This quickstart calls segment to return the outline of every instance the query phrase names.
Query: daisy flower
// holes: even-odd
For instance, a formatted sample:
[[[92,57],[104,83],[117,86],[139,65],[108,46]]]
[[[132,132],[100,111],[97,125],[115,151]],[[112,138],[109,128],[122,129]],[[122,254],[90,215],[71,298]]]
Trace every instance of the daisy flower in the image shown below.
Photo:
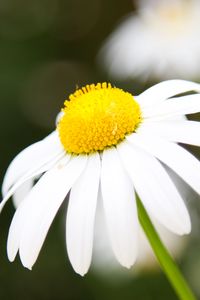
[[[138,11],[137,15],[131,14],[125,18],[122,22],[106,41],[100,52],[100,63],[105,62],[105,68],[109,71],[110,75],[119,79],[128,78],[134,78],[140,76],[144,79],[152,78],[159,79],[181,78],[186,79],[191,78],[198,78],[200,75],[199,64],[200,66],[200,0],[151,0],[149,1],[138,1]]]
[[[24,194],[23,187],[28,191],[16,210],[9,229],[7,248],[8,257],[10,261],[14,260],[18,251],[23,265],[30,270],[36,261],[51,224],[56,214],[67,195],[70,191],[66,220],[66,243],[69,260],[77,273],[84,275],[88,270],[91,262],[93,243],[95,216],[98,201],[102,198],[106,222],[114,255],[120,264],[128,268],[134,264],[138,254],[139,241],[138,234],[139,230],[136,197],[137,192],[148,213],[166,228],[179,235],[189,234],[191,227],[190,218],[183,200],[165,168],[166,164],[199,194],[200,192],[200,163],[195,157],[177,143],[184,143],[200,146],[200,123],[186,120],[184,115],[200,112],[200,85],[192,82],[179,80],[172,80],[163,82],[152,87],[135,97],[130,93],[106,83],[91,84],[76,91],[66,101],[55,131],[44,139],[30,146],[17,155],[11,163],[5,175],[2,188],[4,198],[1,204],[0,209],[4,206],[8,199],[17,192]],[[191,95],[176,97],[174,96],[191,91],[197,91]],[[30,189],[30,181],[36,178],[37,182]]]

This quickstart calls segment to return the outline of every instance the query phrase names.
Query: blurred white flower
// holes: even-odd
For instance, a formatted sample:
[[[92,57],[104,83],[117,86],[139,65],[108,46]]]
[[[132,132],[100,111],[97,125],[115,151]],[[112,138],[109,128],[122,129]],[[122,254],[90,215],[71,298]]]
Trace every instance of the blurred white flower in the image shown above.
[[[138,96],[134,97],[129,93],[105,83],[88,85],[76,91],[66,100],[64,109],[55,131],[43,140],[28,147],[16,156],[9,166],[4,178],[2,189],[4,198],[0,206],[0,211],[10,197],[17,192],[17,199],[22,198],[13,218],[9,231],[7,246],[8,257],[10,261],[14,260],[18,251],[23,265],[30,270],[36,261],[52,222],[57,212],[70,190],[70,194],[66,220],[66,245],[69,259],[75,271],[83,276],[88,271],[92,256],[94,229],[97,201],[102,197],[106,223],[114,255],[121,265],[130,268],[136,261],[139,249],[139,226],[135,196],[136,191],[148,213],[169,230],[179,235],[189,234],[191,227],[190,217],[184,202],[173,181],[162,163],[166,164],[200,195],[200,162],[177,142],[200,146],[200,123],[186,120],[184,115],[200,112],[200,85],[192,82],[179,80],[173,80],[160,83],[150,88]],[[175,95],[196,90],[199,93],[180,97]],[[32,188],[29,180],[34,179],[42,176]]]
[[[150,0],[148,1],[138,1],[138,13],[127,16],[124,20],[106,41],[99,54],[99,62],[102,66],[102,60],[106,70],[115,78],[121,79],[139,77],[142,81],[149,78],[154,79],[166,79],[175,78],[196,79],[200,77],[200,0]]]

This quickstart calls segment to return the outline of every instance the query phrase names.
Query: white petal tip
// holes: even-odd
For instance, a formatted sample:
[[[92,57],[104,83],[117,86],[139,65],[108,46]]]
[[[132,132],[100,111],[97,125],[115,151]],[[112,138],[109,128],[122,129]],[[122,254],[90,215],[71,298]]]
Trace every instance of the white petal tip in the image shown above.
[[[186,225],[184,224],[183,226],[179,227],[178,227],[171,229],[172,232],[176,234],[181,236],[185,235],[190,234],[191,230],[191,224],[190,222]]]
[[[11,244],[9,239],[8,237],[7,248],[7,256],[9,261],[12,262],[14,261],[18,251],[18,247],[17,249],[14,249],[12,242]]]
[[[31,271],[32,271],[32,266],[27,266],[29,265],[26,266],[23,264],[24,267]]]
[[[86,275],[86,272],[82,273],[76,273],[83,277]]]
[[[189,227],[185,228],[182,234],[182,235],[186,235],[191,233],[191,226],[187,226]]]
[[[121,265],[127,269],[130,269],[133,265],[135,263],[130,263],[132,264],[128,263],[130,264],[126,263],[122,263],[124,264],[120,263]]]
[[[7,256],[8,256],[8,260],[11,262],[13,262],[15,259],[15,255],[8,253]]]
[[[191,228],[184,233],[186,234],[190,234],[191,232]]]
[[[86,270],[74,270],[77,274],[83,277],[87,274],[88,270],[84,271]]]
[[[185,235],[190,234],[192,227],[190,217],[188,213],[187,216],[188,217],[183,218],[182,227],[181,225],[180,229],[181,227],[180,232],[179,234],[181,235]]]
[[[90,265],[85,266],[80,264],[76,265],[78,264],[73,264],[70,260],[71,265],[73,269],[78,275],[82,276],[82,277],[86,275],[89,269]]]
[[[20,257],[21,259],[22,265],[26,268],[30,270],[32,270],[33,264],[34,263],[31,264],[24,261],[24,259],[22,259],[22,257]]]
[[[136,259],[136,258],[129,261],[124,261],[120,260],[122,261],[118,260],[120,264],[121,265],[126,268],[129,269],[135,264],[136,260]]]

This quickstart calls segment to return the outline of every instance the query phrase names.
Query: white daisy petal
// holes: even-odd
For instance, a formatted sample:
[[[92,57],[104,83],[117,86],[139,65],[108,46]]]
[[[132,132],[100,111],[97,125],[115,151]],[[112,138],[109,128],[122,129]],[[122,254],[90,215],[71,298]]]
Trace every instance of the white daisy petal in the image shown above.
[[[24,226],[26,226],[27,222],[29,222],[29,213],[31,213],[30,208],[31,210],[31,205],[32,199],[29,197],[27,197],[20,204],[16,211],[11,223],[9,230],[8,240],[7,245],[7,251],[9,260],[12,261],[14,260],[16,255],[19,248],[20,239],[22,230],[23,230]],[[67,163],[68,159],[68,157],[63,160],[65,164]]]
[[[163,117],[161,118],[169,117],[173,117],[181,115],[190,114],[196,113],[200,111],[200,95],[198,94],[194,94],[192,95],[191,95],[169,99],[155,106],[147,107],[143,108],[142,113],[143,118],[150,118],[154,117],[156,118]]]
[[[62,152],[63,152],[63,148],[60,142],[57,131],[55,131],[41,141],[33,144],[22,151],[15,157],[9,166],[4,177],[2,188],[2,192],[3,196],[7,193],[11,186],[22,176],[27,172],[31,170],[35,171],[35,170],[40,168],[47,163],[57,155]]]
[[[7,253],[8,257],[11,262],[14,261],[15,258],[17,254],[19,247],[21,233],[23,229],[27,222],[27,218],[29,211],[30,201],[25,201],[22,201],[16,211],[12,220],[9,230],[7,244]]]
[[[128,268],[130,268],[135,262],[138,252],[138,220],[134,189],[130,180],[123,167],[116,149],[112,148],[111,150],[106,150],[103,152],[102,165],[101,183],[103,203],[110,238],[113,250],[116,257],[120,264]]]
[[[26,181],[17,189],[13,195],[13,201],[15,208],[19,208],[18,207],[23,200],[24,200],[24,199],[26,195],[27,197],[28,191],[29,193],[34,184],[34,178],[32,178]]]
[[[138,129],[141,125],[142,127],[145,122],[145,126],[148,123],[157,122],[172,121],[182,121],[187,120],[187,116],[183,115],[172,116],[168,115],[170,116],[165,116],[164,118],[160,116],[158,117],[154,116],[156,117],[146,118],[148,119],[143,119],[143,122],[139,125]]]
[[[121,157],[121,158],[135,186],[136,190],[148,212],[153,216],[163,225],[174,233],[182,235],[190,232],[191,228],[190,218],[188,212],[182,199],[171,180],[168,174],[158,160],[141,149],[131,146],[126,141],[117,147]]]
[[[143,124],[137,129],[137,133],[142,133],[146,134],[155,135],[159,137],[163,137],[169,141],[170,141],[189,144],[193,145],[200,146],[200,122],[191,121],[185,120],[181,120],[177,121],[166,121],[150,122],[152,121],[147,122],[143,122]]]
[[[19,206],[16,211],[11,223],[9,230],[7,245],[7,251],[8,257],[10,261],[14,261],[16,255],[19,248],[20,239],[22,230],[23,230],[24,225],[25,227],[28,221],[29,223],[29,218],[28,218],[30,211],[32,199],[28,197],[19,203]],[[65,165],[68,161],[70,157],[65,157],[63,161],[64,161]]]
[[[21,260],[24,266],[31,269],[38,256],[48,231],[51,224],[59,208],[70,189],[85,168],[87,160],[87,156],[76,156],[78,157],[73,157],[67,165],[61,162],[57,166],[46,173],[43,176],[33,188],[32,190],[25,200],[30,203],[29,206],[29,211],[27,214],[27,222],[25,225],[21,234],[19,250]]]
[[[37,169],[34,172],[33,170],[27,171],[27,173],[18,180],[10,189],[5,196],[0,204],[0,212],[1,212],[4,206],[11,196],[19,189],[21,185],[23,185],[26,181],[31,179],[37,177],[43,173],[47,171],[54,166],[56,162],[60,160],[63,156],[62,152],[61,154],[58,155],[51,161],[43,165],[41,168]],[[68,160],[70,159],[70,155],[65,155],[65,161],[66,159]]]
[[[200,91],[200,84],[194,82],[183,80],[168,80],[157,84],[151,87],[139,95],[138,98],[139,103],[143,106],[149,106],[154,105],[166,99],[179,94],[191,91]]]
[[[133,144],[143,148],[145,150],[153,155],[170,167],[173,170],[199,194],[200,194],[200,162],[190,153],[180,146],[174,143],[166,141],[160,138],[156,138],[152,136],[145,134],[134,134],[127,136],[127,140]]]
[[[66,222],[66,240],[67,248],[69,259],[75,271],[82,276],[87,273],[91,262],[93,243],[94,228],[94,224],[97,200],[100,176],[100,169],[101,167],[99,154],[97,153],[89,156],[87,165],[84,171],[76,182],[71,189]]]

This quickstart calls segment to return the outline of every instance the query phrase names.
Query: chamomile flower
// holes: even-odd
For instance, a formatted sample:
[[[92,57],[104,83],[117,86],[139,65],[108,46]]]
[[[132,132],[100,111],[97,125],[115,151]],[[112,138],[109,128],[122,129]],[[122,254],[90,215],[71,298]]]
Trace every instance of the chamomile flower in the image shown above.
[[[200,146],[200,123],[184,119],[184,115],[200,112],[200,85],[189,81],[171,80],[155,85],[136,97],[129,93],[105,83],[88,85],[78,90],[66,100],[56,130],[44,139],[30,146],[17,155],[11,163],[5,175],[2,189],[4,198],[0,206],[1,209],[10,197],[18,191],[18,198],[21,192],[24,197],[23,185],[28,192],[17,208],[11,223],[8,236],[7,249],[9,261],[14,261],[18,251],[23,265],[30,270],[36,261],[51,224],[56,214],[68,193],[70,193],[66,219],[66,242],[69,259],[75,271],[83,276],[88,270],[91,262],[93,243],[95,216],[98,200],[102,198],[106,222],[114,255],[120,264],[128,268],[134,264],[138,254],[139,240],[138,236],[139,228],[135,194],[137,193],[148,213],[166,228],[179,235],[188,234],[191,229],[190,217],[183,200],[165,168],[165,163],[198,193],[200,193],[200,163],[195,157],[176,142]],[[198,93],[179,97],[174,96],[191,91]],[[30,189],[30,179],[39,178],[34,186]]]
[[[200,64],[200,1],[196,0],[162,0],[154,1],[138,1],[138,13],[127,16],[118,27],[111,35],[105,43],[100,53],[100,60],[102,65],[102,59],[105,63],[105,67],[112,76],[120,79],[127,78],[133,78],[141,76],[141,78],[166,79],[175,78],[192,79],[199,78],[200,74],[199,66]]]

